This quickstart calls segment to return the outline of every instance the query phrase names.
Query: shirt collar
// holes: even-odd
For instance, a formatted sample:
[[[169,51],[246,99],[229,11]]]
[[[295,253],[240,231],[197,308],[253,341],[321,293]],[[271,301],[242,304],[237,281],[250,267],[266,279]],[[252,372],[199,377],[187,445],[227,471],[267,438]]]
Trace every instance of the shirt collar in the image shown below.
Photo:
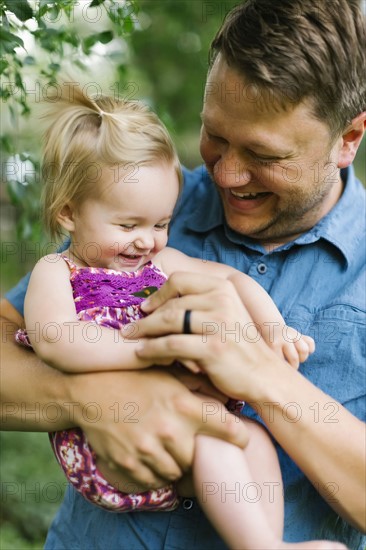
[[[225,222],[224,214],[220,197],[214,184],[205,167],[202,166],[201,176],[205,187],[206,196],[203,200],[203,205],[200,199],[196,207],[186,221],[188,228],[199,233],[209,231],[224,224]],[[204,206],[205,212],[202,211],[202,206]]]
[[[339,250],[346,264],[349,264],[359,248],[362,233],[356,220],[365,219],[365,194],[360,183],[355,176],[353,165],[341,170],[341,176],[344,183],[344,190],[339,200],[332,210],[309,231],[303,234],[295,240],[276,249],[276,251],[286,250],[295,245],[303,245],[312,243],[320,239],[326,240]],[[205,211],[203,215],[201,202],[186,220],[187,227],[193,231],[200,233],[206,232],[222,225],[229,241],[246,246],[252,249],[264,252],[264,248],[255,241],[232,230],[226,224],[220,197],[207,171],[202,168],[202,173],[207,185],[207,199],[204,205]]]
[[[360,225],[365,218],[365,192],[361,184],[355,176],[353,165],[341,170],[341,177],[344,184],[344,189],[342,195],[339,200],[330,212],[316,224],[312,230],[297,239],[298,244],[301,244],[301,239],[312,238],[315,240],[322,238],[336,247],[342,254],[347,265],[351,263],[355,255],[358,254],[362,245],[361,241],[364,237],[364,233],[360,229]]]

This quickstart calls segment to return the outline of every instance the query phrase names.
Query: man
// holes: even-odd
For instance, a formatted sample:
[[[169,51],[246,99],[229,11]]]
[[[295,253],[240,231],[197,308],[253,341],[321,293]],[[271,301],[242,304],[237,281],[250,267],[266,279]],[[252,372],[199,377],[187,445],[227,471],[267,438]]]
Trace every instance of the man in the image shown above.
[[[288,323],[316,339],[316,352],[297,372],[276,360],[250,332],[248,319],[236,300],[233,289],[215,280],[200,281],[186,273],[175,276],[152,298],[152,308],[162,305],[140,323],[139,334],[153,337],[139,353],[155,362],[167,363],[175,358],[197,361],[221,391],[252,404],[245,413],[256,418],[255,408],[278,443],[285,488],[285,540],[294,541],[332,535],[354,549],[362,548],[361,531],[365,531],[364,429],[365,409],[364,391],[365,259],[365,195],[350,166],[362,138],[366,119],[365,23],[355,0],[312,1],[308,0],[250,0],[230,13],[213,42],[202,116],[201,153],[207,167],[185,173],[185,187],[171,232],[171,244],[191,255],[230,264],[256,278],[272,296]],[[77,423],[85,430],[98,454],[129,471],[132,480],[155,486],[177,477],[191,462],[195,432],[205,432],[241,444],[237,423],[201,422],[194,396],[163,372],[113,373],[68,377],[50,369],[7,341],[2,388],[4,400],[16,404],[23,401],[26,386],[28,403],[58,402],[64,413],[58,425],[39,424],[23,426],[15,405],[4,426],[10,429],[60,429]],[[45,548],[146,548],[150,549],[225,548],[192,499],[184,499],[180,508],[171,513],[109,514],[87,503],[70,489],[50,532]],[[82,405],[96,400],[106,414],[111,404],[131,401],[131,395],[139,405],[139,423],[113,422],[104,414],[100,422],[89,426],[82,414]],[[13,290],[4,304],[4,317],[20,323],[21,319],[9,302],[21,311],[22,293]],[[190,334],[182,334],[184,310],[191,310]],[[209,338],[202,339],[203,322],[214,327]],[[77,403],[70,421],[70,403]],[[239,498],[254,498],[242,491]],[[234,332],[241,321],[239,336]]]

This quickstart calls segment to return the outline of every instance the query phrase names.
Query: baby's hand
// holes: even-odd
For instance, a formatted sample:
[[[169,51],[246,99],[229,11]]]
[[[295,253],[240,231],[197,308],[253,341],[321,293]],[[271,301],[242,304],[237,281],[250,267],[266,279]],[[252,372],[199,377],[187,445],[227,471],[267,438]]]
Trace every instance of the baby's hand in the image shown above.
[[[303,335],[294,328],[287,326],[283,326],[280,330],[274,331],[270,342],[267,339],[267,344],[281,357],[285,359],[292,367],[298,369],[300,364],[306,361],[310,355],[315,351],[315,341],[309,336]]]

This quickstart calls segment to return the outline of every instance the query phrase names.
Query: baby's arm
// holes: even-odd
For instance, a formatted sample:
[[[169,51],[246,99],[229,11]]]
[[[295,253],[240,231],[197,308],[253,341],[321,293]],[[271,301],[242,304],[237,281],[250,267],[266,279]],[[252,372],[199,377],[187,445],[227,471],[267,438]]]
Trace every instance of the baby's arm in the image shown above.
[[[187,271],[220,277],[230,280],[234,285],[242,301],[256,325],[252,327],[247,327],[247,334],[242,334],[243,337],[252,338],[256,337],[255,333],[257,329],[269,346],[280,356],[285,358],[293,367],[298,368],[300,362],[304,362],[315,349],[315,345],[312,338],[301,334],[293,328],[287,326],[282,316],[268,293],[252,278],[227,265],[209,261],[205,261],[187,256],[173,249],[165,248],[156,258],[161,262],[162,268],[167,275],[171,275],[175,271]]]
[[[300,362],[304,362],[315,349],[315,345],[314,341],[311,337],[303,335],[293,328],[286,325],[285,321],[273,301],[264,289],[255,281],[249,277],[237,271],[233,274],[229,275],[228,279],[233,283],[244,304],[256,325],[261,335],[269,346],[281,357],[285,358],[294,368],[298,368]],[[256,337],[255,331],[256,327],[248,327],[248,334],[244,334],[243,337],[252,338]]]
[[[51,255],[43,258],[39,261],[33,270],[25,300],[24,315],[28,337],[35,351],[47,364],[65,372],[86,372],[108,370],[128,370],[145,368],[151,366],[146,361],[139,359],[135,353],[138,341],[131,338],[133,333],[129,332],[129,339],[124,338],[121,331],[99,326],[94,322],[78,321],[72,294],[72,290],[69,279],[70,273],[66,263],[55,255]],[[130,324],[125,330],[133,331],[134,325]]]

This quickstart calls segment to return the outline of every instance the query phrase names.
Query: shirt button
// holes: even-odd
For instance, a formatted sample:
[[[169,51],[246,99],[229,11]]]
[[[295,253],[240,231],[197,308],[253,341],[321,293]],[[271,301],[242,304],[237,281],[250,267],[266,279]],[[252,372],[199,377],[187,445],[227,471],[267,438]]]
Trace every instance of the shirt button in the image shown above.
[[[194,505],[193,500],[189,499],[184,499],[182,505],[185,510],[190,510],[193,506]]]
[[[268,268],[267,267],[264,263],[259,263],[257,267],[257,271],[261,274],[265,274],[266,273]]]

